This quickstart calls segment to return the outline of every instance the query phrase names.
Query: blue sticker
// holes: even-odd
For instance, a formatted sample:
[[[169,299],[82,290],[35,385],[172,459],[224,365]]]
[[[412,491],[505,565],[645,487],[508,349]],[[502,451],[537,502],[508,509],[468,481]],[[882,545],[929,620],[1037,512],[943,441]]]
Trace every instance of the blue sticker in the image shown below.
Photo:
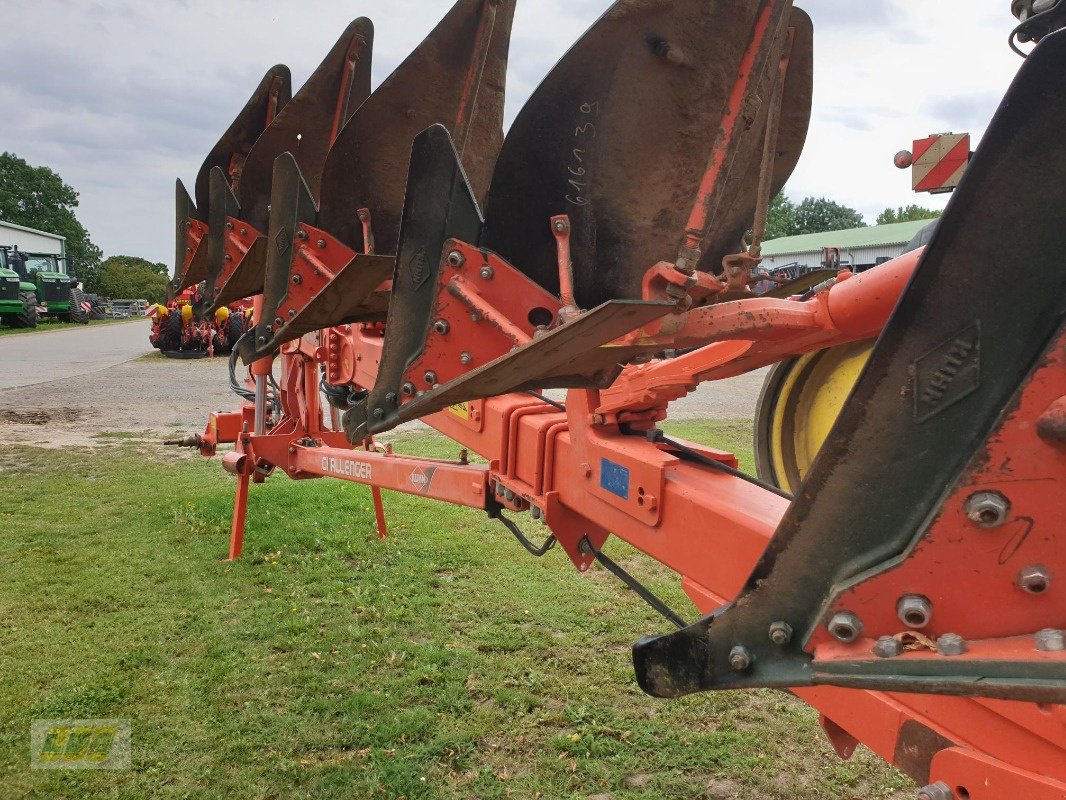
[[[601,462],[601,473],[600,484],[602,488],[628,501],[630,470],[605,458]]]

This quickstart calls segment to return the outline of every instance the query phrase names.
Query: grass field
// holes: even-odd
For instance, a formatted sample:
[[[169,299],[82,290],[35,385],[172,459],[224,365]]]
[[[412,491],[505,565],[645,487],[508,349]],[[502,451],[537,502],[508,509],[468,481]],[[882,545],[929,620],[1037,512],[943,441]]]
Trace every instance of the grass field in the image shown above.
[[[36,328],[13,328],[6,325],[0,324],[0,336],[19,335],[62,330],[71,330],[83,327],[76,324],[61,322],[52,318],[41,317]],[[89,320],[88,325],[93,326],[119,324],[139,320],[140,316],[130,319],[117,319]]]
[[[592,798],[707,798],[885,798],[910,785],[865,750],[849,763],[838,761],[818,728],[814,712],[784,693],[716,694],[663,703],[642,695],[633,679],[629,650],[633,640],[669,627],[603,570],[578,575],[557,548],[541,561],[530,558],[499,525],[468,511],[387,494],[391,536],[377,541],[368,490],[330,481],[297,484],[280,477],[253,489],[245,559],[224,563],[233,485],[218,463],[182,458],[116,435],[89,459],[82,452],[6,447],[0,478],[0,796],[55,798]],[[30,771],[27,758],[31,718],[132,719],[134,768],[119,773]],[[608,550],[679,608],[685,607],[676,580],[616,542]],[[746,424],[702,423],[671,426],[672,433],[734,445],[750,465]],[[434,434],[401,437],[396,448],[429,455],[452,455],[452,446]]]

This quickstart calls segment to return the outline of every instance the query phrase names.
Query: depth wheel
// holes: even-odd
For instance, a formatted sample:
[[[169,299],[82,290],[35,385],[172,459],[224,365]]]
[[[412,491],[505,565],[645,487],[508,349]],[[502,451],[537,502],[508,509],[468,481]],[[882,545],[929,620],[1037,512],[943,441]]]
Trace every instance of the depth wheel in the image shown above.
[[[754,441],[757,472],[761,479],[794,494],[806,476],[869,358],[875,342],[867,341],[833,347],[781,362],[774,367],[765,380],[757,406]]]

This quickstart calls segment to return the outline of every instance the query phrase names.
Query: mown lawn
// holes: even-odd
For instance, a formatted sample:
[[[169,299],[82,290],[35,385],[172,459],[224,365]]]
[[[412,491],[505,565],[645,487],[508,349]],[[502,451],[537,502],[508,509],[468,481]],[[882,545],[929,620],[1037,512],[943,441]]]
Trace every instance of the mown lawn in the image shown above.
[[[16,328],[10,327],[5,324],[0,324],[0,336],[17,335],[48,332],[53,331],[83,328],[83,325],[61,322],[53,318],[47,318],[41,317],[36,328]],[[126,323],[141,320],[140,316],[135,318],[117,319],[90,320],[87,324],[91,326],[108,325]]]
[[[602,569],[581,577],[557,548],[541,561],[529,557],[502,527],[474,513],[392,494],[385,497],[392,535],[377,541],[368,490],[330,481],[297,484],[280,477],[253,489],[245,559],[224,563],[233,483],[219,466],[119,439],[89,455],[85,452],[6,447],[0,464],[0,798],[594,798],[892,798],[909,783],[866,751],[847,764],[836,759],[817,726],[815,713],[784,693],[716,694],[665,702],[643,696],[633,680],[629,651],[633,640],[668,627]],[[30,720],[60,718],[131,718],[134,768],[123,773],[30,771],[28,764]],[[745,424],[701,423],[670,426],[671,433],[733,444],[751,465]],[[685,607],[674,579],[616,542],[608,549],[678,607]],[[454,449],[437,435],[419,434],[396,442],[404,450],[442,456]]]

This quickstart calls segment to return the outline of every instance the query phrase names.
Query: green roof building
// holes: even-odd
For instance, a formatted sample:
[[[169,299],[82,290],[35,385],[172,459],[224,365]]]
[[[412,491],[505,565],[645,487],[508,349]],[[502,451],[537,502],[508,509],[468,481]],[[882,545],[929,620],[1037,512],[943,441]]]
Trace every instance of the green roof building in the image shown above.
[[[863,270],[904,254],[907,245],[931,220],[908,222],[778,238],[764,243],[762,250],[764,268],[770,270],[795,264],[804,267],[817,268],[821,266],[824,248],[838,248],[840,252],[841,266]]]

